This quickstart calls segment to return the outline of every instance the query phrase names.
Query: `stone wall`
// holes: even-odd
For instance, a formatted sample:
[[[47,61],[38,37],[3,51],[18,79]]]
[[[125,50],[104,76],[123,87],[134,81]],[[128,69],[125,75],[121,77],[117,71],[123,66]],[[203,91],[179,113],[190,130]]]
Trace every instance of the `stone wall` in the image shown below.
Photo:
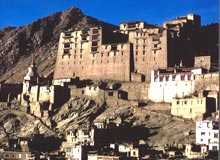
[[[131,70],[130,66],[131,48],[131,43],[103,44],[102,43],[102,28],[95,27],[90,29],[87,31],[78,31],[72,32],[67,37],[66,33],[61,33],[60,38],[57,57],[54,75],[54,79],[62,79],[69,78],[80,77],[80,79],[85,79],[102,80],[104,79],[109,80],[130,81],[130,74]]]
[[[219,74],[218,72],[214,72],[212,73],[208,73],[199,75],[195,75],[195,90],[203,90],[209,87],[210,89],[211,87],[213,84],[218,85],[219,85]]]

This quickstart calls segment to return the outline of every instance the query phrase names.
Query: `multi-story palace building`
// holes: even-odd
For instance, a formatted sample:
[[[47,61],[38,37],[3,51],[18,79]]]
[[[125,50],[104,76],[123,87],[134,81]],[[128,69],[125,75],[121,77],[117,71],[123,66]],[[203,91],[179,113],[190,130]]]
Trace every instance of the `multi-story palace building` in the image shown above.
[[[149,82],[151,70],[158,68],[166,68],[171,66],[178,65],[182,62],[184,66],[193,66],[194,58],[190,44],[191,34],[193,30],[201,26],[200,23],[200,16],[193,14],[189,14],[182,17],[178,17],[173,20],[164,22],[162,26],[150,25],[142,21],[122,22],[118,30],[109,30],[100,26],[98,26],[81,30],[71,31],[67,31],[60,34],[60,37],[56,64],[54,72],[54,83],[58,84],[69,81],[77,77],[81,79],[102,80],[107,80],[144,82]]]

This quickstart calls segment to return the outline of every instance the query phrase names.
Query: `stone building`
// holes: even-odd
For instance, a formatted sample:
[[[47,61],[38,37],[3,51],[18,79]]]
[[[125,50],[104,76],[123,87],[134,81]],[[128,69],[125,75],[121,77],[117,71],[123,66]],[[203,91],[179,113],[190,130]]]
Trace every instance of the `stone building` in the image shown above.
[[[196,56],[194,59],[194,67],[208,69],[206,70],[210,70],[211,66],[211,56]]]
[[[202,97],[198,97],[194,96],[193,97],[179,98],[175,98],[172,100],[171,107],[171,114],[176,116],[180,116],[184,118],[195,119],[203,119],[204,114],[207,112],[207,108],[206,97],[200,96]]]
[[[51,112],[57,107],[61,105],[65,102],[66,102],[69,97],[69,93],[68,89],[60,86],[51,85],[49,81],[45,80],[39,76],[37,72],[37,68],[36,68],[33,60],[32,59],[32,63],[28,69],[28,72],[24,78],[23,82],[23,86],[21,95],[19,96],[21,100],[21,105],[23,106],[23,110],[27,112],[31,113],[39,117],[48,116],[49,116],[50,111]]]
[[[194,91],[195,87],[195,79],[194,75],[197,74],[201,74],[201,69],[191,68],[183,68],[176,67],[172,68],[167,68],[166,70],[156,69],[151,71],[151,80],[148,94],[148,98],[153,101],[156,102],[168,102],[170,103],[174,97],[179,98],[192,95]]]
[[[193,29],[200,27],[200,16],[192,14],[182,17],[178,17],[174,20],[164,22],[163,26],[154,26],[142,21],[126,22],[122,22],[119,29],[114,31],[103,28],[99,26],[76,31],[67,31],[60,34],[60,37],[55,69],[54,74],[54,84],[61,84],[77,77],[81,79],[102,80],[133,81],[143,82],[150,80],[150,73],[152,69],[159,68],[165,68],[179,64],[182,59],[185,66],[193,66],[194,57],[192,55],[189,43],[184,43],[189,41]]]
[[[130,104],[137,105],[137,102],[136,102],[130,98],[129,100],[128,97],[129,96],[127,91],[122,90],[121,84],[116,82],[111,82],[107,83],[103,82],[98,83],[100,84],[95,84],[87,85],[83,87],[78,87],[74,85],[69,85],[71,97],[75,97],[75,96],[79,97],[83,97],[87,98],[92,99],[99,103],[103,103],[106,102],[108,106],[122,105],[126,105]]]
[[[219,135],[218,122],[206,120],[204,121],[200,121],[196,122],[196,143],[199,144],[203,144],[208,146],[208,150],[215,151],[219,150]]]
[[[200,145],[190,144],[186,144],[185,149],[185,151],[184,155],[189,159],[204,159],[208,154],[207,146],[205,145]]]

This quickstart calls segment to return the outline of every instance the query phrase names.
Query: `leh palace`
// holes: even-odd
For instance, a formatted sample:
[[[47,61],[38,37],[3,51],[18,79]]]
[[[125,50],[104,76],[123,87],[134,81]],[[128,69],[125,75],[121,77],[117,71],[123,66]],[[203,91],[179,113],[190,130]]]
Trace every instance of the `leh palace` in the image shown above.
[[[105,104],[109,107],[126,106],[132,106],[134,110],[150,104],[152,109],[159,110],[164,110],[177,119],[188,120],[192,120],[196,125],[196,145],[200,146],[203,151],[194,153],[192,144],[187,144],[183,155],[189,158],[203,157],[207,155],[208,151],[215,150],[219,150],[218,140],[216,138],[219,134],[216,129],[215,122],[204,120],[216,113],[216,119],[219,108],[219,70],[213,67],[211,61],[212,57],[209,55],[194,56],[194,47],[191,41],[193,32],[201,27],[201,19],[199,15],[193,14],[189,14],[165,22],[161,25],[151,25],[143,21],[135,21],[121,22],[118,30],[113,30],[100,26],[94,26],[85,28],[81,30],[70,29],[60,33],[58,48],[53,76],[53,80],[49,80],[45,77],[40,77],[33,57],[22,84],[12,84],[0,83],[0,104],[5,103],[9,108],[12,101],[15,101],[21,105],[21,111],[32,115],[37,118],[47,118],[53,116],[57,111],[60,108],[73,97],[78,97],[92,100],[99,104]],[[61,150],[66,153],[66,158],[74,158],[78,160],[83,160],[84,151],[90,151],[82,147],[87,142],[91,142],[92,146],[96,143],[94,136],[98,128],[104,129],[102,122],[94,124],[97,128],[89,130],[78,129],[74,137],[75,131],[66,132],[67,141],[63,142]],[[132,145],[129,149],[130,158],[140,159],[139,150]],[[89,153],[87,159],[91,160],[100,159],[110,159]],[[80,136],[83,136],[83,132],[91,134],[86,140],[80,141]],[[209,140],[203,135],[207,133],[211,132]],[[67,150],[72,147],[72,150]]]

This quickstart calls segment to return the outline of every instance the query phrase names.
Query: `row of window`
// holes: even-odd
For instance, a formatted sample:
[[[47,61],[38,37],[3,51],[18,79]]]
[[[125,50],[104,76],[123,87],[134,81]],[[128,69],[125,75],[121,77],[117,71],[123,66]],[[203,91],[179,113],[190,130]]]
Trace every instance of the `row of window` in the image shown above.
[[[203,100],[197,100],[197,104],[199,104],[199,101],[202,105],[203,101]],[[188,102],[185,100],[186,101],[182,101],[182,105],[185,104],[190,103]],[[180,101],[177,101],[176,103],[177,105],[180,104]],[[192,106],[193,102],[191,99],[191,104]]]

